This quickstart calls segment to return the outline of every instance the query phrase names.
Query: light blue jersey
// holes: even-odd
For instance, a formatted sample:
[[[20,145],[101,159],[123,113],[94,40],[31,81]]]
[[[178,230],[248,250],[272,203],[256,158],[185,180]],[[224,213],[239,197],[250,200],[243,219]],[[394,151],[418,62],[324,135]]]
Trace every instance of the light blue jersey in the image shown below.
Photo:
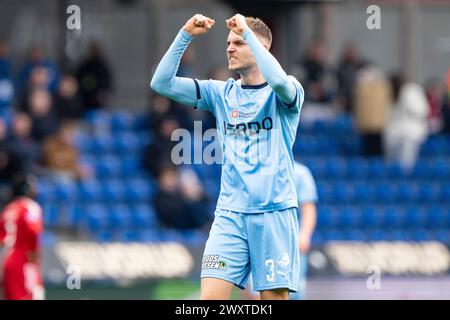
[[[303,88],[294,77],[286,75],[272,55],[262,46],[253,33],[249,31],[244,34],[244,38],[252,49],[259,67],[267,82],[256,86],[241,84],[240,80],[230,79],[226,82],[213,80],[195,80],[175,76],[182,54],[193,38],[181,29],[175,40],[162,60],[156,71],[151,84],[152,88],[161,94],[187,105],[209,111],[216,117],[217,129],[223,157],[221,188],[217,208],[244,213],[258,213],[276,211],[298,206],[294,180],[292,147],[295,139],[300,113],[304,98]],[[284,102],[290,97],[289,102]]]
[[[302,100],[298,97],[290,107],[279,99],[267,83],[257,86],[241,85],[240,81],[230,79],[226,82],[222,82],[210,80],[198,81],[201,99],[199,100],[198,107],[212,112],[216,116],[219,141],[222,146],[222,168],[221,189],[217,207],[221,209],[247,213],[257,213],[275,211],[297,206],[293,167],[292,146],[294,142],[299,118],[299,112]],[[300,85],[293,77],[289,77],[298,88],[297,96],[302,98],[303,92]]]

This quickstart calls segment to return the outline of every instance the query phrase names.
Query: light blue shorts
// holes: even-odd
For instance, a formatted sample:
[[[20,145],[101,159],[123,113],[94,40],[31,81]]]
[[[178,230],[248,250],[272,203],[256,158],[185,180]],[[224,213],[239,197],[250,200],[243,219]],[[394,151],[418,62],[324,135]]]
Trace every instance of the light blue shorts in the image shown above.
[[[286,288],[293,292],[297,291],[299,284],[299,264],[298,237],[299,225],[297,208],[293,207],[285,210],[255,214],[245,214],[216,208],[215,217],[205,249],[202,262],[201,278],[209,277],[222,279],[230,282],[244,290],[251,270],[255,290],[259,291]]]

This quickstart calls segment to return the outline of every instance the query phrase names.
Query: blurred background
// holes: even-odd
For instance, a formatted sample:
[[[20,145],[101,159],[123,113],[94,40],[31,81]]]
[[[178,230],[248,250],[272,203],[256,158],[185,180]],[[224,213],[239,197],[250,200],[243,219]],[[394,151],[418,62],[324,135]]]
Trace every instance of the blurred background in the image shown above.
[[[214,119],[207,113],[178,105],[152,92],[149,83],[155,67],[179,30],[192,15],[199,13],[215,18],[216,24],[211,32],[194,40],[183,57],[178,75],[200,79],[226,79],[237,76],[226,69],[226,19],[237,12],[262,18],[272,30],[274,39],[271,51],[288,73],[297,77],[305,89],[306,95],[294,149],[296,159],[311,168],[318,187],[318,221],[310,257],[306,299],[450,299],[450,2],[443,0],[326,1],[144,0],[41,0],[0,1],[0,193],[1,209],[9,200],[11,179],[19,172],[31,172],[39,177],[39,201],[43,209],[45,229],[42,239],[43,269],[47,299],[198,299],[200,262],[219,191],[220,165],[199,164],[175,166],[169,157],[175,142],[169,138],[177,127],[194,131],[194,121],[201,121],[203,131],[215,127]],[[73,13],[66,11],[71,4],[80,8],[81,29],[68,30],[67,23]],[[370,5],[378,5],[380,25],[374,29],[373,7],[368,11]]]

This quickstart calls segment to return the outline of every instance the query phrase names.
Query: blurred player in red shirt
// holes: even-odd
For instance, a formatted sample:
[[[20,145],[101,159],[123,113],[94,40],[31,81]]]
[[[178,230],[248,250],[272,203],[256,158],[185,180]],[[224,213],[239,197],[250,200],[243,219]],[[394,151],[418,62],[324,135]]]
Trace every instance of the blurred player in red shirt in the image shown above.
[[[9,300],[39,300],[44,298],[44,289],[40,269],[40,261],[39,256],[40,252],[39,239],[43,229],[42,216],[42,210],[39,204],[33,200],[36,195],[36,179],[31,176],[23,176],[14,180],[13,185],[13,199],[5,208],[0,217],[0,245],[5,246],[5,252],[3,266],[3,273],[4,299]]]

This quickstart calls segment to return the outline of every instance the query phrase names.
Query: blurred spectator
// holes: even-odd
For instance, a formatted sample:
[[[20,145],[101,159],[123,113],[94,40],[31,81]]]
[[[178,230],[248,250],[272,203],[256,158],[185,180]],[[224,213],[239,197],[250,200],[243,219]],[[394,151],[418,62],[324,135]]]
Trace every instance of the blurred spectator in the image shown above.
[[[159,219],[164,226],[168,228],[181,229],[194,229],[201,228],[207,224],[210,220],[210,216],[208,210],[208,202],[200,182],[192,170],[186,168],[179,170],[174,166],[167,166],[162,168],[158,179],[159,189],[154,200],[155,206]]]
[[[69,122],[65,122],[59,129],[56,135],[48,137],[44,142],[42,149],[42,164],[46,167],[51,170],[51,175],[55,178],[61,181],[70,181],[74,179],[81,179],[89,177],[92,174],[90,169],[80,164],[78,151],[74,143],[75,127],[73,123]]]
[[[382,71],[374,66],[368,65],[359,71],[357,76],[355,89],[354,112],[357,129],[363,140],[364,152],[366,156],[380,156],[383,154],[382,145],[382,133],[385,127],[391,102],[390,86]]]
[[[88,56],[80,65],[77,72],[77,77],[80,88],[80,92],[84,110],[96,109],[107,105],[107,96],[112,87],[112,78],[110,68],[102,53],[100,46],[96,42],[90,44]]]
[[[32,123],[31,119],[28,114],[24,113],[18,113],[13,116],[12,130],[12,134],[9,141],[11,147],[17,155],[21,158],[23,162],[24,168],[27,173],[31,171],[34,164],[38,162],[39,158],[40,149],[38,144],[33,140],[31,136],[32,128]]]
[[[426,82],[425,92],[428,103],[429,109],[429,124],[430,134],[435,134],[439,133],[442,129],[444,125],[444,121],[443,117],[442,110],[444,91],[444,87],[442,83],[439,79],[431,79]]]
[[[339,101],[343,109],[351,113],[353,110],[354,89],[356,80],[357,72],[362,68],[364,63],[359,57],[358,50],[354,43],[348,43],[344,48],[342,53],[341,60],[339,64],[337,72],[338,86]]]
[[[384,138],[386,159],[397,162],[406,170],[412,169],[415,164],[421,145],[428,135],[428,117],[429,109],[424,91],[420,85],[410,82],[406,82],[403,76],[395,74],[391,77],[393,96],[393,105],[386,128]]]
[[[25,89],[20,97],[21,103],[18,110],[29,113],[31,109],[30,104],[30,96],[33,92],[37,90],[48,91],[49,75],[48,70],[42,67],[35,67],[31,72],[30,76],[26,85]]]
[[[170,115],[173,115],[171,103],[169,99],[165,97],[156,94],[152,100],[149,113],[149,124],[150,128],[153,132],[157,132],[160,122],[164,119]]]
[[[32,121],[32,136],[35,141],[40,142],[46,137],[53,134],[57,131],[58,127],[58,120],[53,110],[52,105],[52,98],[51,93],[43,89],[36,89],[31,92],[29,98],[30,114]]]
[[[76,79],[73,75],[69,74],[64,74],[59,84],[57,92],[54,98],[54,108],[57,115],[59,119],[63,121],[68,120],[76,120],[82,116],[81,104],[81,100],[78,92],[79,90],[78,83]]]
[[[306,101],[321,103],[331,103],[334,97],[336,82],[333,70],[328,66],[326,50],[323,41],[316,39],[309,44],[306,56],[300,62],[300,69],[298,72],[298,76],[307,94],[305,96]]]
[[[22,94],[26,89],[28,85],[29,81],[34,69],[39,67],[45,70],[48,76],[48,81],[44,84],[46,84],[46,89],[53,93],[56,92],[59,80],[59,72],[57,66],[49,60],[45,58],[41,48],[34,46],[30,51],[28,55],[28,59],[20,73],[20,90]]]
[[[14,151],[8,141],[7,136],[7,127],[6,123],[4,119],[0,118],[0,205],[3,205],[9,199],[11,190],[10,186],[15,176],[24,173],[24,168],[21,157],[16,153]]]
[[[13,103],[14,95],[14,87],[11,75],[10,64],[9,60],[7,58],[7,43],[0,39],[0,117],[6,118],[10,116],[11,108]]]
[[[152,176],[156,178],[159,174],[163,167],[173,163],[171,156],[172,149],[179,141],[171,141],[171,135],[174,130],[179,128],[179,122],[172,116],[168,115],[162,119],[156,126],[155,134],[151,142],[144,151],[144,166]]]

